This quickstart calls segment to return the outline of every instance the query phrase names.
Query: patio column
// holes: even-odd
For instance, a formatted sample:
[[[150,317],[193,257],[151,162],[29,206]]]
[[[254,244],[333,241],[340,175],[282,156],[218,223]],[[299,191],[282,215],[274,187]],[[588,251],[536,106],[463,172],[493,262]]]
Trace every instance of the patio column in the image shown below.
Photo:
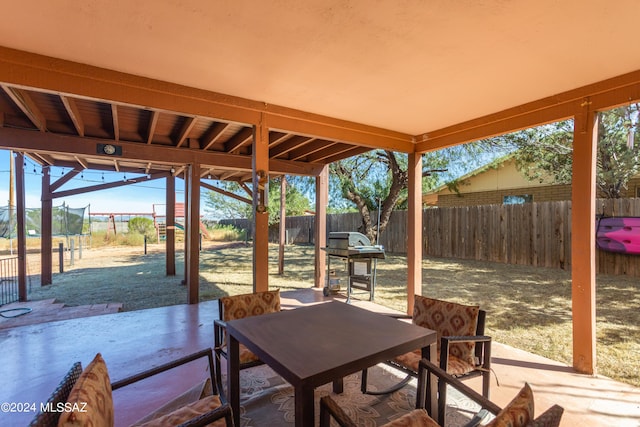
[[[41,286],[52,284],[52,199],[50,187],[51,183],[50,167],[42,167],[41,203]]]
[[[582,105],[582,111],[575,116],[574,127],[572,184],[572,240],[571,244],[572,256],[572,303],[573,325],[573,366],[579,373],[596,374],[595,297],[596,293],[595,234],[595,220],[596,210],[595,206],[596,188],[595,183],[598,128],[598,117],[590,108],[590,103],[587,98]]]
[[[253,147],[252,154],[253,210],[254,227],[253,238],[253,288],[254,292],[268,291],[268,248],[269,239],[268,220],[268,203],[269,165],[269,131],[262,114],[260,123],[254,127]]]
[[[315,229],[315,287],[324,287],[326,280],[326,252],[321,249],[326,247],[327,231],[327,214],[328,196],[329,166],[325,165],[320,173],[316,178],[316,202],[314,227]]]
[[[413,314],[414,300],[414,294],[422,295],[422,214],[422,154],[413,152],[408,154],[408,211],[407,262],[408,270],[407,293],[407,314]]]
[[[21,302],[27,301],[28,295],[26,277],[26,250],[25,211],[26,207],[25,194],[24,157],[23,153],[16,153],[15,162],[16,194],[17,218],[16,230],[17,234],[18,270],[18,295]]]
[[[166,205],[165,212],[165,233],[166,255],[166,276],[172,276],[176,275],[175,248],[175,205],[176,201],[175,190],[175,177],[171,173],[166,179],[166,192],[165,201]]]
[[[194,163],[187,168],[186,173],[185,188],[188,188],[188,202],[185,213],[185,238],[187,242],[185,258],[189,259],[186,265],[187,272],[186,277],[188,304],[197,304],[199,301],[199,248],[200,194],[200,164]]]

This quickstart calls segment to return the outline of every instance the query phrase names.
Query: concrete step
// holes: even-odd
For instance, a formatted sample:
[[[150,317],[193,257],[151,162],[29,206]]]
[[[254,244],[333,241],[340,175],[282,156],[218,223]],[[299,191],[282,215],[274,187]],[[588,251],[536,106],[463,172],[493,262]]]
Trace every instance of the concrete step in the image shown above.
[[[99,315],[116,313],[122,311],[123,303],[115,303],[97,304],[68,307],[61,303],[56,303],[54,298],[49,300],[33,301],[8,304],[0,308],[0,310],[6,310],[18,308],[30,308],[32,312],[15,317],[8,318],[0,317],[0,330],[5,329],[33,324],[64,320],[81,317],[87,317]],[[15,312],[6,314],[8,315],[15,314]]]

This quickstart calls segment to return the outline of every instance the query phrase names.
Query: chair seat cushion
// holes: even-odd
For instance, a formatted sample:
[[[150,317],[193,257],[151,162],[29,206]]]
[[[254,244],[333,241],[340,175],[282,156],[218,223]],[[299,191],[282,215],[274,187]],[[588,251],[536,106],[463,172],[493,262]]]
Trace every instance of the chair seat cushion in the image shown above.
[[[439,427],[437,423],[432,419],[428,416],[427,412],[423,409],[416,409],[389,423],[383,425],[383,427]]]
[[[221,406],[220,398],[216,395],[212,395],[180,408],[170,413],[140,425],[140,427],[154,427],[175,426],[190,420],[213,410]],[[208,426],[223,427],[227,425],[224,419],[219,419]]]
[[[446,371],[451,375],[457,376],[466,374],[475,370],[476,369],[474,365],[453,355],[449,355],[448,360],[448,365]],[[416,372],[418,372],[418,365],[421,358],[421,350],[414,350],[416,351],[408,352],[393,359],[393,362],[401,366],[403,366]]]
[[[239,351],[240,355],[239,360],[241,365],[258,361],[259,359],[255,354],[250,351],[247,347],[240,343],[239,346]],[[221,348],[224,353],[228,354],[227,346],[226,345]]]

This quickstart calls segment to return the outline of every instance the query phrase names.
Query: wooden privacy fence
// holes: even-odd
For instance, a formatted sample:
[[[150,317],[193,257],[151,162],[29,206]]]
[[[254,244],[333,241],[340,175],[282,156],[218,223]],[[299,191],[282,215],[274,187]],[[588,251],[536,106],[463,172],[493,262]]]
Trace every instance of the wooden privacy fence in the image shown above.
[[[430,208],[423,211],[423,240],[424,256],[457,258],[556,268],[569,269],[571,265],[571,201],[529,203],[517,205],[489,205],[458,207]],[[640,256],[610,253],[598,250],[596,257],[597,272],[605,274],[624,274],[640,277]],[[389,253],[406,253],[407,211],[396,211],[391,216],[390,221],[379,241]],[[287,243],[314,243],[314,216],[303,216],[286,218]],[[597,213],[612,216],[640,216],[640,199],[597,200]],[[360,214],[356,213],[343,214],[332,214],[327,216],[327,231],[358,231],[361,226]],[[225,220],[220,223],[234,225],[238,228],[250,230],[251,222],[247,220]],[[270,241],[277,242],[279,237],[277,225],[270,227]]]

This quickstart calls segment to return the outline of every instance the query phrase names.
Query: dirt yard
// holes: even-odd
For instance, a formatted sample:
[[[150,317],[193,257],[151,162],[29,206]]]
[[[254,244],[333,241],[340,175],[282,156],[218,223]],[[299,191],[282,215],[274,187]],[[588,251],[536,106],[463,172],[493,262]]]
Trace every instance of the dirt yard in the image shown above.
[[[423,264],[423,295],[478,305],[487,310],[488,333],[496,341],[570,364],[572,351],[571,325],[571,288],[570,271],[452,259],[426,259]],[[182,252],[177,253],[177,276],[166,277],[164,245],[152,245],[145,256],[142,248],[116,247],[85,249],[81,260],[76,257],[74,266],[69,266],[69,255],[65,260],[65,273],[55,273],[52,286],[40,287],[38,276],[30,276],[31,291],[30,300],[53,298],[70,305],[122,302],[125,310],[132,310],[186,303],[186,289],[181,283],[184,273]],[[640,387],[640,280],[623,276],[598,276],[597,305],[598,373]],[[224,295],[252,292],[252,249],[241,243],[209,244],[204,245],[201,255],[200,280],[200,300],[216,299]],[[277,275],[277,246],[271,246],[269,287],[285,290],[311,287],[313,283],[313,246],[286,246],[285,275]],[[406,310],[406,260],[404,256],[391,255],[379,262],[376,302],[385,306]],[[29,254],[28,261],[30,275],[39,272],[39,256]]]

